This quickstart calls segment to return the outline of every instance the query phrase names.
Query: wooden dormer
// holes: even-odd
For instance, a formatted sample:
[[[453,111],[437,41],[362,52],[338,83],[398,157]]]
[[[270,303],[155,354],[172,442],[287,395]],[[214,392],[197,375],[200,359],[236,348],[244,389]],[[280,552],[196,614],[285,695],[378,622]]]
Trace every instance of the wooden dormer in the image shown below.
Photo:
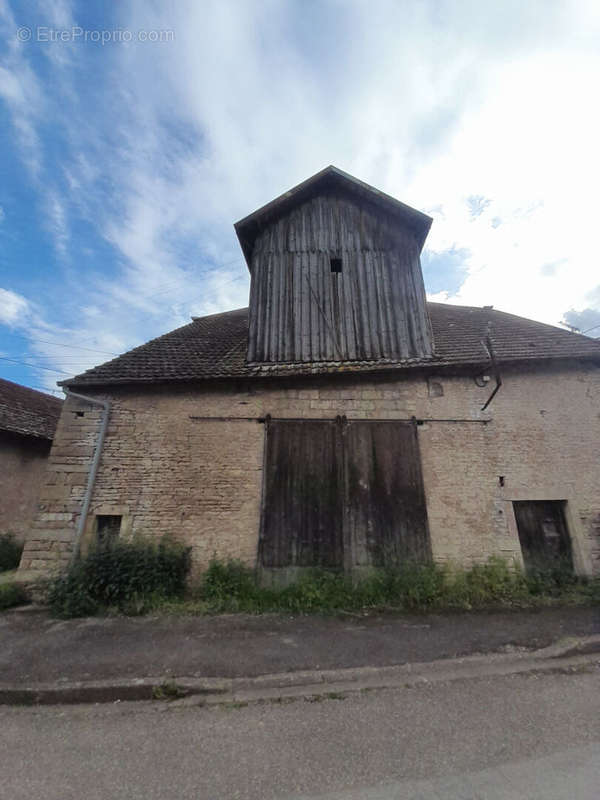
[[[433,342],[420,263],[420,253],[432,219],[331,166],[237,223],[235,227],[251,274],[248,353],[249,363],[338,362],[421,359],[433,356]]]

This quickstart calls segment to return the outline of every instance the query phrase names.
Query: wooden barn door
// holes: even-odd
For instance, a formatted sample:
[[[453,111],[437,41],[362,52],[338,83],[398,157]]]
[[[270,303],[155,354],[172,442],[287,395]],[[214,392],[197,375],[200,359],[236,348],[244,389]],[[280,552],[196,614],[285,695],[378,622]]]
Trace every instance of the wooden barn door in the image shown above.
[[[424,490],[423,486],[416,425],[409,422],[387,421],[349,421],[345,432],[346,478],[346,490],[345,539],[350,558],[349,567],[399,565],[408,561],[429,561],[431,555]]]
[[[310,420],[273,420],[268,423],[265,471],[265,489],[260,547],[260,563],[265,567],[306,567],[311,566],[338,568],[343,566],[342,502],[338,424],[334,421]]]
[[[526,569],[561,567],[573,571],[571,544],[564,515],[564,501],[515,501],[513,504],[521,548]]]
[[[409,422],[384,421],[270,420],[267,431],[264,497],[258,562],[265,568],[307,567],[346,568],[398,564],[408,561],[428,561],[431,556],[416,426]]]

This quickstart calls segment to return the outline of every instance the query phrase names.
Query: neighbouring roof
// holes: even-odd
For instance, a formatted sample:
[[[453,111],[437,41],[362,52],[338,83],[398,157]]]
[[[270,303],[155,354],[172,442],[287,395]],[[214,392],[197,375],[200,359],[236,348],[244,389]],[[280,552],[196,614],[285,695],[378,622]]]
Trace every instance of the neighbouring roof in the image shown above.
[[[52,440],[61,411],[63,400],[49,395],[0,378],[0,429],[23,435]]]
[[[193,319],[191,323],[155,339],[115,359],[62,383],[67,386],[92,386],[137,383],[179,382],[211,379],[365,372],[422,368],[432,369],[489,364],[489,358],[482,341],[489,326],[494,351],[498,362],[536,362],[555,359],[592,359],[600,363],[600,341],[524,318],[492,309],[435,303],[428,303],[435,341],[435,357],[425,360],[391,361],[287,363],[275,364],[247,364],[246,357],[248,326],[248,308]]]
[[[255,240],[266,225],[288,212],[292,208],[318,195],[331,190],[341,191],[384,210],[413,230],[421,248],[424,243],[432,223],[432,218],[421,212],[405,204],[333,166],[329,166],[237,222],[234,226],[249,268]]]

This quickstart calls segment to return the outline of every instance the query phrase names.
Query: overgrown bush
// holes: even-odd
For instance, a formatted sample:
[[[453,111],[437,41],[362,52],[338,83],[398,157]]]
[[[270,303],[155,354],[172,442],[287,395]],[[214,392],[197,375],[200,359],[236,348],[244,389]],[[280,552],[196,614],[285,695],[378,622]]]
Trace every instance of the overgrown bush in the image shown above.
[[[8,571],[16,569],[19,565],[24,545],[16,541],[13,533],[2,533],[0,536],[0,572]]]
[[[519,605],[524,602],[528,594],[527,582],[523,572],[499,557],[491,557],[486,563],[473,565],[470,569],[448,570],[444,590],[443,603],[450,607],[466,609],[485,606],[496,606]]]
[[[4,610],[10,608],[21,605],[28,602],[28,598],[24,589],[21,585],[13,582],[9,582],[0,584],[0,610]]]
[[[168,539],[163,539],[157,544],[145,541],[124,542],[118,541],[109,546],[96,549],[74,563],[67,572],[59,576],[50,584],[48,601],[53,613],[64,618],[91,615],[109,608],[115,608],[126,613],[142,613],[150,608],[159,599],[180,597],[185,593],[186,580],[190,566],[190,549]]]

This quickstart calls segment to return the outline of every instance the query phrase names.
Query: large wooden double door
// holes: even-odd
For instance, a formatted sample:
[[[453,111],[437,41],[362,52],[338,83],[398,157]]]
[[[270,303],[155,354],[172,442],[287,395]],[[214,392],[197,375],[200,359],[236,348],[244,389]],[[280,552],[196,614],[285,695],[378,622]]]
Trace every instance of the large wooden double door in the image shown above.
[[[403,421],[350,421],[339,420],[270,420],[267,424],[263,506],[259,547],[259,563],[266,568],[303,567],[343,568],[350,570],[356,567],[397,565],[407,561],[428,561],[431,555],[416,424]]]

